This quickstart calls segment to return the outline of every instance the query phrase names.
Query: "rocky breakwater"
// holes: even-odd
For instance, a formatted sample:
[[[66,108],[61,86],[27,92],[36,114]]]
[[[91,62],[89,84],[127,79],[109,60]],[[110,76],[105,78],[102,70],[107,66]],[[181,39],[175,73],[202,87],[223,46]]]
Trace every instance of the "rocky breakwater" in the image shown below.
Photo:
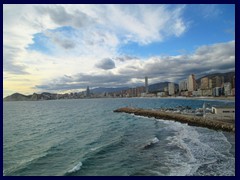
[[[120,108],[113,111],[116,112],[121,112],[138,115],[141,116],[149,117],[153,117],[157,119],[170,120],[179,122],[183,123],[187,123],[189,125],[194,126],[205,127],[210,129],[226,131],[231,132],[235,132],[235,125],[236,124],[221,120],[207,120],[204,118],[191,115],[176,114],[174,113],[161,111],[155,110],[143,109],[137,108],[123,107],[125,108]]]

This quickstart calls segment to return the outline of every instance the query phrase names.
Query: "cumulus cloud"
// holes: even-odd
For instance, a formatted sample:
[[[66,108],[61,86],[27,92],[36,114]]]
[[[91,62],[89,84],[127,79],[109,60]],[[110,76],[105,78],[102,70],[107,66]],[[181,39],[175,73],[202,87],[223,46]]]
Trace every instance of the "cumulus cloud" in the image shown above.
[[[95,20],[83,12],[79,10],[76,10],[72,12],[67,12],[67,11],[64,6],[58,5],[54,5],[56,6],[40,6],[36,7],[36,9],[40,14],[44,15],[48,15],[52,21],[58,25],[63,26],[72,26],[80,28],[93,24]]]
[[[16,61],[19,57],[18,58],[20,51],[21,53],[21,49],[10,46],[5,45],[4,47],[3,58],[3,71],[9,72],[13,74],[28,74],[28,72],[26,70],[26,66],[21,64]]]
[[[103,59],[95,65],[97,68],[106,70],[115,68],[115,64],[113,60],[109,58],[104,58],[106,59]]]
[[[4,53],[9,55],[4,57],[4,71],[10,70],[11,63],[14,70],[18,67],[20,72],[24,72],[24,66],[28,66],[22,55],[28,53],[27,47],[31,44],[35,44],[33,36],[39,33],[43,33],[51,40],[53,44],[71,52],[66,52],[79,57],[92,55],[99,58],[108,57],[113,57],[118,55],[118,48],[122,43],[135,42],[145,45],[154,42],[162,41],[169,36],[180,36],[186,31],[187,26],[182,16],[184,6],[179,5],[171,9],[165,5],[77,5],[12,5],[6,4],[3,8],[3,33]],[[50,30],[66,26],[76,29],[76,34],[56,32],[50,33]],[[52,55],[59,57],[62,53],[58,48]],[[15,48],[18,49],[19,58],[8,54],[15,54]],[[59,61],[63,61],[67,58],[59,58]],[[131,58],[125,58],[121,61],[129,60]],[[12,48],[6,48],[7,46]]]
[[[65,37],[61,32],[56,32],[46,31],[44,34],[49,38],[50,38],[51,41],[58,46],[64,49],[72,49],[76,47],[76,42],[70,38]]]
[[[192,54],[188,54],[176,56],[152,57],[145,61],[140,60],[142,59],[137,59],[129,61],[125,64],[110,71],[107,71],[101,74],[85,74],[81,73],[73,75],[72,78],[65,78],[63,77],[53,83],[41,85],[38,85],[37,88],[49,90],[74,89],[82,88],[86,88],[86,86],[96,87],[103,86],[107,87],[126,86],[138,86],[144,84],[144,77],[148,75],[150,83],[169,81],[178,83],[181,80],[186,79],[188,75],[193,73],[199,78],[207,73],[224,72],[235,71],[235,41],[229,41],[231,42],[215,44],[207,46],[202,46],[196,49],[196,51]],[[105,60],[111,60],[110,58]]]
[[[121,84],[127,84],[130,82],[131,78],[130,76],[124,75],[117,75],[110,72],[109,72],[105,74],[86,74],[80,73],[82,74],[76,74],[73,79],[65,78],[64,77],[51,81],[56,83],[52,83],[40,85],[36,85],[36,88],[43,90],[54,91],[65,90],[80,89],[84,89],[88,86],[93,87],[98,87],[102,86],[107,87],[119,87],[123,85]]]
[[[185,9],[185,5],[176,5],[172,6],[166,5],[78,5],[17,5],[3,4],[3,70],[5,75],[11,75],[15,76],[30,73],[31,76],[21,78],[29,78],[33,87],[45,90],[62,90],[84,88],[88,85],[92,87],[101,86],[105,86],[136,85],[144,81],[144,76],[150,76],[152,81],[177,81],[184,78],[190,73],[194,73],[198,75],[204,72],[226,71],[235,69],[235,41],[230,42],[199,47],[193,54],[186,54],[177,56],[153,57],[145,58],[123,55],[119,52],[121,47],[129,43],[133,43],[142,46],[150,45],[155,42],[162,42],[171,37],[181,37],[188,29],[188,23],[183,15]],[[53,53],[43,53],[37,49],[40,48],[35,39],[37,33],[47,36],[47,42],[53,43],[45,47],[53,51]],[[36,47],[34,50],[28,48],[31,44]],[[29,93],[32,90],[29,86]]]

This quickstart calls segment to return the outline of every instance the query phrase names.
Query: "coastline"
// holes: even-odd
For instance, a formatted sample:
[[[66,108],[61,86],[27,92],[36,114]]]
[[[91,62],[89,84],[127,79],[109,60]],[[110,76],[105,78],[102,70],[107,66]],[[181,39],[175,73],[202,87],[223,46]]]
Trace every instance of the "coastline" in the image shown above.
[[[173,113],[160,111],[154,110],[137,108],[127,107],[122,107],[124,108],[120,108],[113,111],[119,113],[125,113],[137,115],[147,117],[153,117],[157,119],[161,119],[166,120],[175,121],[183,123],[187,123],[188,125],[193,126],[205,127],[210,129],[226,131],[235,133],[235,123],[232,123],[226,120],[226,121],[218,119],[212,120],[208,120],[202,117],[198,117],[190,115],[177,114]]]
[[[189,97],[177,96],[175,97],[168,96],[164,97],[127,97],[130,98],[149,98],[164,99],[180,99],[195,100],[206,100],[211,101],[209,100],[216,101],[214,100],[219,101],[217,100],[224,101],[230,101],[235,102],[235,97],[204,97],[206,96],[198,97]]]

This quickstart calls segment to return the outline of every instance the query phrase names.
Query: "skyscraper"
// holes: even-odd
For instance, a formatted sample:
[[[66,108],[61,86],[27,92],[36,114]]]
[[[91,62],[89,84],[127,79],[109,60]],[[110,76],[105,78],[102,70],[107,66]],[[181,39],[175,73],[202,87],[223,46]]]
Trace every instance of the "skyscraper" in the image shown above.
[[[224,82],[224,95],[226,96],[230,96],[231,94],[231,88],[232,90],[231,83],[230,82],[226,82],[225,84]]]
[[[90,97],[90,93],[89,86],[87,86],[86,93],[86,97]]]
[[[145,92],[148,93],[148,77],[146,75],[145,80]]]
[[[223,79],[223,77],[217,76],[216,76],[212,78],[212,86],[213,88],[217,87],[221,87],[224,82]]]
[[[201,89],[204,89],[202,90],[207,89],[209,88],[209,78],[207,77],[203,77],[205,78],[201,78]]]
[[[179,91],[181,92],[182,91],[186,91],[187,89],[187,80],[183,80],[179,82]]]
[[[196,83],[195,76],[196,75],[192,74],[190,76],[189,74],[188,81],[188,91],[195,91],[196,89]]]

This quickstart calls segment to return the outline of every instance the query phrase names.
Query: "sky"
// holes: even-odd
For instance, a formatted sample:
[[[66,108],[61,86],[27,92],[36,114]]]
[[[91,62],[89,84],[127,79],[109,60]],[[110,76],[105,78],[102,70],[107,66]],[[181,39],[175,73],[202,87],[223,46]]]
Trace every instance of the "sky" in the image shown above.
[[[235,4],[189,4],[185,5],[181,4],[127,5],[104,5],[100,4],[96,5],[88,4],[60,5],[25,5],[21,4],[17,5],[3,4],[3,97],[17,92],[27,94],[46,92],[54,92],[59,93],[84,91],[88,85],[90,88],[101,87],[134,87],[144,85],[144,77],[149,76],[149,84],[168,81],[177,83],[181,80],[186,79],[189,74],[195,74],[198,79],[207,74],[235,71]]]

